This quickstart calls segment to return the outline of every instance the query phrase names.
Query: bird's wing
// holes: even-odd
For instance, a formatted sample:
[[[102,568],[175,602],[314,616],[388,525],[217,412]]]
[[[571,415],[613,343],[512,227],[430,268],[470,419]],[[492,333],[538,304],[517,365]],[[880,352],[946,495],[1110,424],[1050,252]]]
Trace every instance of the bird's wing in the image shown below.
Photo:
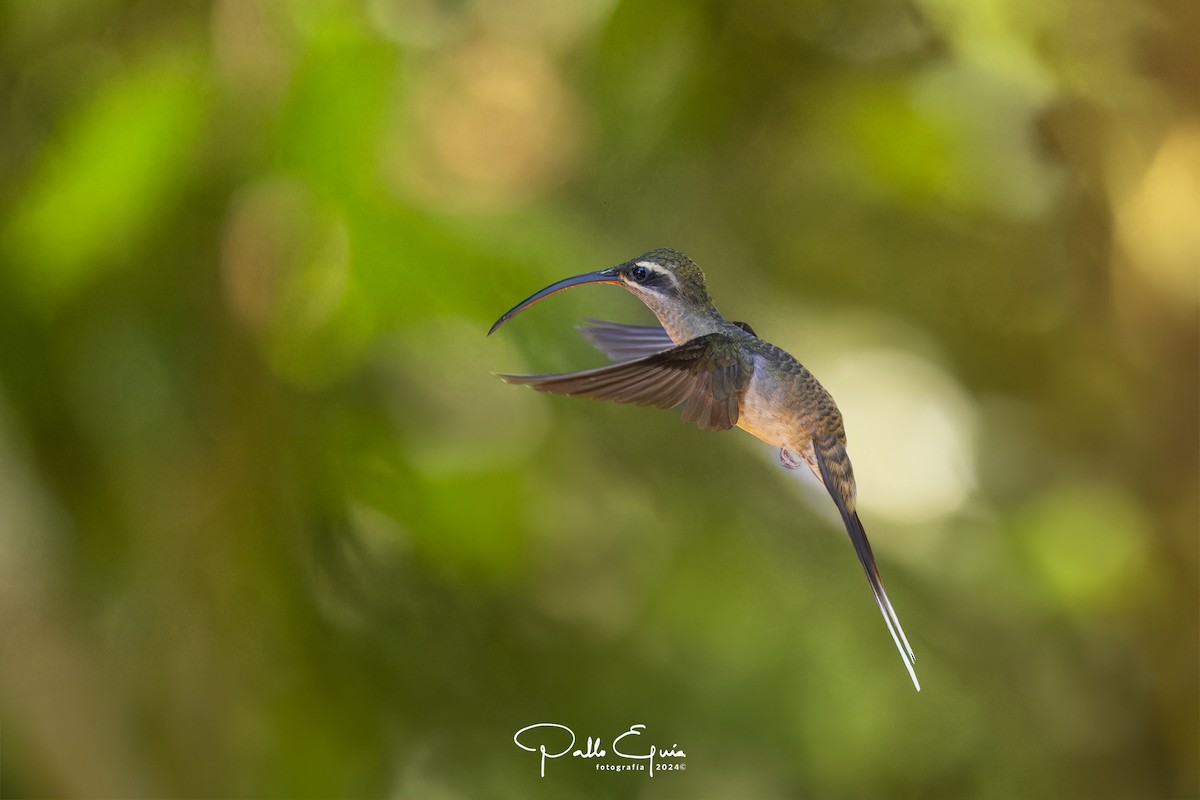
[[[723,430],[735,425],[738,418],[738,398],[748,383],[753,370],[752,356],[726,334],[712,333],[639,359],[574,373],[543,375],[500,375],[506,382],[526,385],[543,392],[667,408],[687,402],[682,418],[708,430]]]
[[[635,360],[664,351],[673,347],[674,343],[664,329],[659,325],[649,326],[630,325],[587,318],[587,326],[577,326],[580,333],[594,346],[602,352],[612,361],[617,362]]]
[[[606,355],[611,361],[618,362],[634,360],[664,351],[674,346],[674,342],[666,331],[660,325],[644,326],[618,323],[590,318],[585,318],[586,325],[577,326],[577,330],[594,346]],[[748,323],[735,321],[734,324],[751,335],[756,334]]]
[[[876,601],[895,644],[918,691],[920,686],[913,667],[915,657],[888,597],[863,526],[853,506],[852,478],[849,473],[849,461],[842,444],[832,439],[818,441],[814,437],[813,448],[822,480],[834,501],[842,517],[848,534],[868,579]]]

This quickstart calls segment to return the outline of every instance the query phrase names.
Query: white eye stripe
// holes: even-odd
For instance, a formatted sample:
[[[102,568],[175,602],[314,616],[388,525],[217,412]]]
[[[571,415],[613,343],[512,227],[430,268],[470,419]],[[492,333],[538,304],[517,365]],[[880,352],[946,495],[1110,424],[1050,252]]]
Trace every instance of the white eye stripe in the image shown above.
[[[654,262],[648,261],[637,261],[634,265],[649,269],[659,275],[664,275],[670,278],[673,286],[678,287],[679,284],[678,279],[671,271],[664,268],[660,265]]]

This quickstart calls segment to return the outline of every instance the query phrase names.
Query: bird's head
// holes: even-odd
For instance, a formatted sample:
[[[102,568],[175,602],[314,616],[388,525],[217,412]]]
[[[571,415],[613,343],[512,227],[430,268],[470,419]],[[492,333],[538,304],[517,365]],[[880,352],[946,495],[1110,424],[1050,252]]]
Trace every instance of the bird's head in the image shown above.
[[[640,299],[662,319],[666,311],[684,312],[690,308],[711,308],[702,271],[684,253],[668,248],[660,248],[613,267],[568,278],[546,287],[515,306],[499,318],[489,331],[493,332],[509,319],[531,305],[550,295],[575,286],[591,283],[608,283],[622,286]]]

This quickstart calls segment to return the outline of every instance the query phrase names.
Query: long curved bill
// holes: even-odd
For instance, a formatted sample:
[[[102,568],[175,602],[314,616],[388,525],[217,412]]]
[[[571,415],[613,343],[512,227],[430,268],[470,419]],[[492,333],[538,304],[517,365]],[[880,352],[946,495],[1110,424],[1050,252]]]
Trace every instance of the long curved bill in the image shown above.
[[[601,283],[620,284],[616,267],[584,274],[559,281],[539,291],[515,306],[504,314],[493,324],[488,333],[490,335],[509,319],[528,307],[550,295],[575,286],[591,283]]]

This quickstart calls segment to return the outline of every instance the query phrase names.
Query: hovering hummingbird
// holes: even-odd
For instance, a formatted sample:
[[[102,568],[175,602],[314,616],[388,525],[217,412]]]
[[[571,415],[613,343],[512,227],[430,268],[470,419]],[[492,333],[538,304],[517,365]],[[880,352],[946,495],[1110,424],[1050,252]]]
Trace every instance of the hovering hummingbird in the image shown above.
[[[780,449],[780,464],[791,470],[806,465],[828,491],[838,509],[892,637],[917,690],[921,690],[913,666],[915,657],[889,600],[864,529],[856,511],[856,489],[841,415],[829,392],[789,353],[757,337],[748,323],[727,321],[710,301],[702,271],[683,253],[663,247],[617,266],[568,278],[542,289],[503,314],[489,330],[489,335],[516,314],[546,297],[572,287],[596,282],[623,286],[652,310],[661,325],[639,326],[593,320],[579,331],[615,364],[566,374],[498,376],[509,383],[529,385],[537,391],[667,408],[684,404],[683,419],[707,430],[724,430],[736,426]]]

